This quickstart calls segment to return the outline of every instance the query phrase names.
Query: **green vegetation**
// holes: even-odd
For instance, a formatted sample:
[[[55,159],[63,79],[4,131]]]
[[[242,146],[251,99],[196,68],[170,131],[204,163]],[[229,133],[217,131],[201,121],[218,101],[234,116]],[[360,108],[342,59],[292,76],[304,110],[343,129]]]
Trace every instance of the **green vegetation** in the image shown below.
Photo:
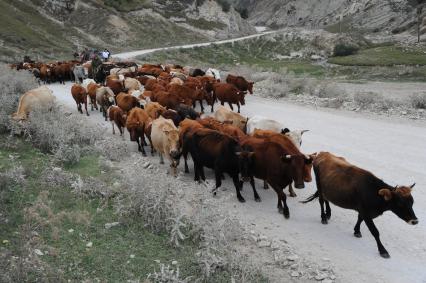
[[[414,48],[394,46],[392,45],[390,46],[381,46],[370,48],[360,50],[357,54],[349,56],[331,58],[329,61],[330,63],[349,66],[382,66],[405,65],[426,65],[426,55],[425,51],[420,48]]]
[[[1,135],[0,140],[0,188],[0,220],[2,227],[0,231],[0,265],[2,269],[0,281],[29,282],[50,280],[57,281],[79,281],[124,282],[128,280],[143,280],[148,274],[160,269],[156,259],[168,265],[177,260],[182,278],[201,275],[194,256],[197,246],[190,241],[184,241],[179,249],[173,248],[166,234],[154,234],[148,231],[143,222],[135,218],[121,218],[116,214],[111,200],[100,198],[89,198],[74,192],[70,187],[61,187],[54,184],[46,184],[41,177],[52,161],[52,156],[41,153],[26,142]],[[99,160],[94,156],[82,157],[80,163],[66,170],[75,173],[81,172],[95,178],[100,175]],[[120,222],[119,225],[106,229],[105,223]],[[106,172],[110,182],[114,181],[113,172]],[[44,254],[37,256],[33,254],[37,249]],[[23,174],[25,181],[19,180],[18,174]],[[11,174],[11,170],[19,173]],[[25,264],[19,263],[29,261]]]
[[[284,69],[287,71],[293,72],[297,75],[323,76],[325,69],[320,66],[311,64],[310,60],[298,59],[292,60],[284,59],[278,60],[279,56],[289,55],[292,50],[298,50],[299,46],[303,46],[303,42],[299,40],[286,44],[279,41],[268,41],[255,39],[247,41],[218,45],[214,45],[207,47],[197,47],[190,49],[170,50],[158,52],[140,57],[140,60],[154,63],[157,62],[170,62],[187,65],[205,65],[219,67],[229,67],[238,64],[254,67],[260,70],[265,70],[278,72]]]
[[[150,7],[152,1],[148,0],[103,0],[104,4],[108,6],[112,7],[118,11],[125,12],[133,11],[136,10],[144,8]]]
[[[333,55],[336,56],[347,56],[355,54],[359,49],[359,48],[353,45],[351,45],[340,43],[341,44],[337,44],[334,48]]]

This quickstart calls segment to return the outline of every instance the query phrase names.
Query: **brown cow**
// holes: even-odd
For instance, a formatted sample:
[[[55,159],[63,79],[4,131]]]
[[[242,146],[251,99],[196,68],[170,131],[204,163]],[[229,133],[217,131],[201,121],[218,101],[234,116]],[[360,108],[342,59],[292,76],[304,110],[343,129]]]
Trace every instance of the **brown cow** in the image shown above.
[[[226,134],[234,138],[238,141],[240,142],[246,138],[246,136],[242,130],[226,122],[221,122],[211,117],[209,117],[202,119],[198,120],[199,123],[205,127],[211,129],[216,130],[224,134]]]
[[[127,113],[132,109],[135,107],[140,107],[140,104],[139,99],[132,95],[127,93],[122,92],[117,95],[116,96],[116,102],[117,106],[121,108],[125,113]]]
[[[236,104],[238,108],[238,113],[240,113],[240,104],[245,106],[245,98],[244,100],[245,93],[237,89],[234,85],[226,83],[214,83],[212,86],[214,97],[218,99],[221,103],[221,105],[224,105],[224,103],[228,103],[232,111],[234,109],[233,108],[232,104]]]
[[[295,187],[300,189],[305,187],[304,182],[303,173],[305,164],[312,163],[312,158],[303,154],[289,141],[287,148],[275,142],[266,139],[259,139],[252,137],[248,137],[240,144],[247,150],[253,152],[252,156],[248,155],[240,156],[240,163],[243,163],[242,167],[246,168],[249,172],[251,185],[256,197],[257,193],[255,188],[254,177],[265,181],[272,186],[278,197],[278,208],[280,213],[283,213],[285,218],[289,218],[290,214],[286,201],[286,196],[282,190],[292,182],[295,182]]]
[[[121,135],[124,139],[123,133],[124,133],[123,129],[126,125],[127,114],[119,107],[117,106],[111,106],[108,110],[108,115],[112,125],[112,129],[114,136],[115,134],[114,122],[116,124],[120,132],[120,137]]]
[[[186,100],[174,94],[173,95],[165,91],[159,91],[152,94],[151,99],[152,101],[160,103],[163,106],[169,109],[174,109],[182,103],[187,104],[189,100]]]
[[[248,81],[243,77],[241,76],[236,76],[229,74],[226,79],[226,82],[232,84],[241,91],[247,92],[248,90],[250,94],[253,94],[253,88],[254,82]]]
[[[179,138],[180,144],[182,148],[182,153],[184,160],[185,173],[189,173],[189,169],[187,163],[188,148],[183,149],[183,139],[186,135],[187,138],[191,138],[192,134],[196,132],[198,129],[205,128],[197,121],[195,121],[187,118],[180,122],[179,127]]]
[[[126,127],[130,135],[130,141],[136,141],[138,145],[138,151],[141,152],[143,156],[147,156],[144,148],[145,140],[145,136],[146,134],[151,144],[152,152],[153,153],[152,143],[151,141],[149,127],[152,121],[152,120],[144,110],[139,108],[133,108],[129,113],[127,117],[126,123]]]
[[[82,104],[84,104],[87,116],[89,116],[89,114],[87,108],[87,93],[85,88],[78,84],[74,84],[71,89],[71,93],[77,105],[77,108],[80,113],[83,114],[82,108]]]
[[[111,79],[107,79],[105,85],[111,89],[115,95],[119,94],[121,92],[125,92],[124,81],[120,80]]]
[[[174,95],[180,98],[185,101],[184,104],[195,107],[195,102],[196,100],[201,101],[204,97],[201,91],[202,90],[194,90],[186,86],[185,86],[174,84],[168,86],[168,91],[170,95]]]
[[[157,102],[150,102],[145,105],[144,109],[151,118],[152,119],[156,119],[163,113],[167,110],[167,109]]]
[[[389,185],[368,171],[360,168],[351,164],[344,159],[327,152],[320,152],[313,163],[317,186],[317,192],[306,200],[304,203],[310,202],[318,197],[321,209],[321,220],[323,224],[327,224],[331,216],[330,202],[340,207],[354,210],[358,212],[358,219],[354,228],[354,236],[359,238],[362,237],[360,230],[360,225],[364,221],[376,241],[380,255],[385,258],[390,258],[389,254],[381,242],[379,236],[379,232],[374,223],[373,219],[381,215],[386,211],[390,210],[400,218],[409,224],[416,225],[418,220],[413,210],[413,199],[411,191],[415,184],[411,186],[398,186],[394,187]],[[324,213],[324,202],[327,210]]]
[[[291,143],[298,148],[299,148],[297,144],[295,144],[293,140],[289,137],[285,135],[273,132],[274,131],[256,129],[253,134],[253,137],[263,139],[267,139],[282,145],[284,147],[288,147]],[[305,164],[303,171],[303,176],[304,182],[311,182],[312,180],[312,174],[311,176],[312,168],[312,163],[307,163],[309,164]],[[290,182],[289,188],[289,192],[291,197],[296,197],[297,195],[294,191],[291,183]],[[268,186],[266,182],[264,184],[264,188],[268,190]],[[316,153],[310,155],[311,158],[315,158],[316,154]]]
[[[40,80],[42,80],[45,84],[47,83],[51,83],[52,79],[52,68],[45,64],[43,64],[40,68]]]
[[[111,89],[108,87],[99,87],[96,91],[96,99],[97,103],[99,106],[104,118],[106,122],[107,120],[107,110],[110,106],[114,104],[115,100],[115,96]]]
[[[94,107],[97,111],[98,109],[98,108],[96,100],[96,91],[100,86],[101,85],[91,82],[93,83],[89,83],[89,84],[87,87],[87,93],[90,99],[91,103],[91,110],[93,111]]]

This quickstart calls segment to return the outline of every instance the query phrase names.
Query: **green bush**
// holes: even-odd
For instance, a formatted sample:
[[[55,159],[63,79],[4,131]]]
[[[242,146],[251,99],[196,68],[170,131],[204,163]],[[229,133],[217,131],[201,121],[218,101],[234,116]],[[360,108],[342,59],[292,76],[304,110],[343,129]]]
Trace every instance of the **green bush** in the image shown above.
[[[333,52],[334,56],[347,56],[352,55],[358,52],[359,48],[353,45],[341,43],[339,43],[334,47],[334,51]]]

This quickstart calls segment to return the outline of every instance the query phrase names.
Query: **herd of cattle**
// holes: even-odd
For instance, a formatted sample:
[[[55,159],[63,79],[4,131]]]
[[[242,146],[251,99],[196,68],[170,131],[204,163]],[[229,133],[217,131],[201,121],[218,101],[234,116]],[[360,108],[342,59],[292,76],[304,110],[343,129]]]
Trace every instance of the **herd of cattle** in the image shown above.
[[[241,193],[245,181],[251,184],[255,201],[261,201],[255,187],[255,178],[264,180],[264,190],[271,186],[278,196],[277,208],[288,219],[290,215],[283,189],[289,187],[290,196],[296,196],[291,184],[300,189],[305,188],[305,182],[312,182],[311,172],[314,168],[317,189],[315,193],[303,203],[319,198],[321,210],[321,222],[326,225],[331,216],[330,201],[338,206],[358,211],[358,219],[354,228],[354,235],[361,238],[360,225],[364,221],[376,241],[381,256],[387,258],[389,254],[382,244],[373,219],[389,210],[408,223],[414,225],[418,222],[413,210],[412,186],[390,186],[368,171],[352,165],[343,158],[327,152],[305,154],[301,152],[302,136],[306,131],[291,131],[278,122],[261,116],[245,117],[239,114],[241,105],[245,104],[245,95],[253,92],[253,83],[240,76],[228,75],[225,82],[221,82],[219,72],[213,68],[205,72],[200,69],[191,69],[176,65],[138,65],[123,62],[121,66],[108,66],[96,74],[92,72],[91,78],[85,78],[91,71],[84,71],[81,78],[76,71],[74,78],[70,75],[67,79],[75,79],[76,83],[71,87],[71,94],[75,101],[79,112],[89,114],[87,106],[102,112],[105,120],[111,120],[113,135],[117,126],[122,137],[126,128],[130,135],[130,140],[137,143],[139,151],[146,155],[145,147],[150,144],[152,156],[157,151],[163,164],[165,158],[169,161],[172,172],[176,176],[179,160],[183,157],[185,173],[189,173],[187,158],[190,153],[193,161],[195,181],[206,181],[204,167],[213,169],[216,183],[214,194],[221,185],[225,172],[232,179],[238,200],[246,202]],[[43,86],[26,94],[21,98],[15,118],[23,119],[35,102],[51,101],[53,94],[47,87]],[[53,69],[48,81],[42,71],[45,64],[41,64],[39,77],[46,83],[53,81],[53,75],[60,83],[65,77]],[[212,116],[204,115],[204,100],[211,108]],[[200,104],[201,113],[195,111],[196,101]],[[237,105],[238,113],[233,111],[232,103]],[[215,101],[220,101],[221,105],[214,109]],[[82,68],[89,68],[91,64],[87,63]],[[231,110],[222,105],[229,103]]]

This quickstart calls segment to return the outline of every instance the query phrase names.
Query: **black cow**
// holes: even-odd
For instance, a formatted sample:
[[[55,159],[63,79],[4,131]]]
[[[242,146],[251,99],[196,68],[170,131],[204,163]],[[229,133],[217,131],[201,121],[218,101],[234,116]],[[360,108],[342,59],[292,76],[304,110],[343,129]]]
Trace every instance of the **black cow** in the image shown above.
[[[184,136],[183,141],[183,151],[190,152],[194,163],[195,181],[205,180],[204,167],[210,168],[214,170],[215,174],[216,185],[213,193],[216,194],[217,189],[221,186],[223,173],[227,173],[232,178],[236,191],[237,197],[240,202],[245,202],[245,201],[240,192],[239,171],[239,155],[241,151],[241,148],[236,140],[215,130],[207,129],[199,129],[191,135]]]

